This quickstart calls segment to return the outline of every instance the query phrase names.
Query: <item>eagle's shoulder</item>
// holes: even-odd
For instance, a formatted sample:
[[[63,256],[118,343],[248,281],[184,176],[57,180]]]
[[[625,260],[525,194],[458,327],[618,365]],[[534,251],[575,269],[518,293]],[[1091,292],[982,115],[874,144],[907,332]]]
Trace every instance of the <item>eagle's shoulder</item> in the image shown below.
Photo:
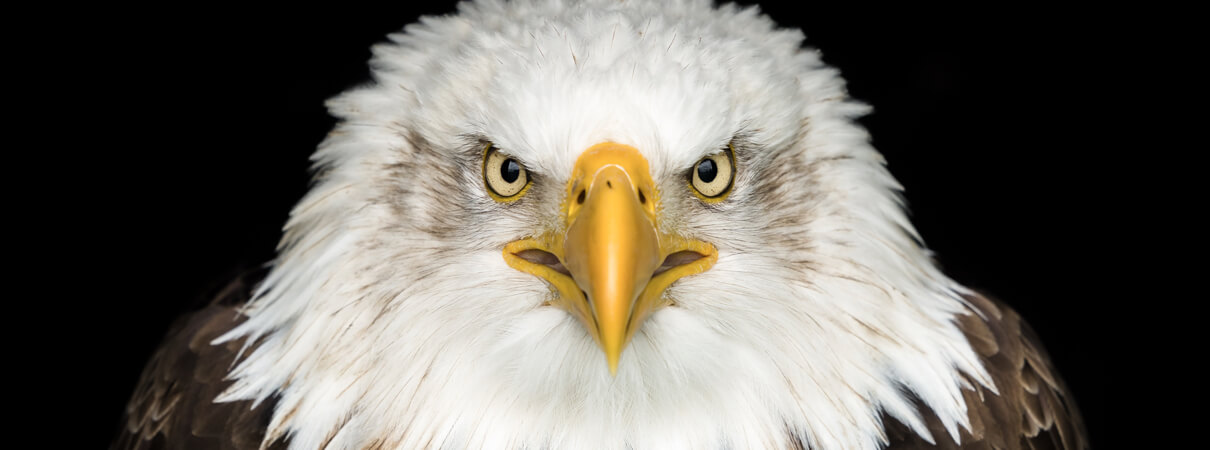
[[[961,444],[955,443],[935,414],[920,402],[916,403],[936,443],[930,444],[901,422],[884,415],[884,424],[889,441],[888,449],[942,448],[949,449],[1085,449],[1089,446],[1082,420],[1073,399],[1034,332],[1015,311],[1002,303],[977,294],[965,297],[970,314],[958,315],[957,322],[995,384],[997,393],[971,380],[967,380],[971,387],[963,390],[971,429],[960,429]]]
[[[273,410],[273,401],[266,401],[253,407],[251,400],[215,404],[213,400],[231,383],[224,378],[235,361],[243,344],[243,339],[212,346],[212,341],[245,320],[237,308],[247,300],[252,287],[259,274],[240,276],[231,283],[204,308],[181,318],[175,323],[144,369],[126,408],[120,431],[111,448],[117,449],[197,448],[259,449]]]

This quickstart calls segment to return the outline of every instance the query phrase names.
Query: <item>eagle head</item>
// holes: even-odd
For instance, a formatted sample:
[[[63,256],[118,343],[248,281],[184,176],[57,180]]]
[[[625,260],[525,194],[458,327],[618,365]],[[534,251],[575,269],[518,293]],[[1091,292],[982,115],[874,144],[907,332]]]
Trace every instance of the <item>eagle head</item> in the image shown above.
[[[898,186],[856,119],[869,109],[847,97],[843,80],[813,50],[801,48],[803,33],[778,27],[754,8],[713,7],[706,1],[479,1],[460,4],[458,14],[425,18],[373,48],[372,82],[332,98],[327,107],[341,121],[314,153],[315,184],[293,211],[271,270],[244,311],[247,319],[216,342],[244,339],[248,346],[219,401],[277,399],[266,441],[287,436],[298,448],[345,447],[704,448],[876,448],[886,443],[880,416],[888,415],[927,435],[915,404],[927,405],[951,434],[968,424],[962,388],[993,384],[953,318],[966,313],[963,288],[939,272],[903,211]]]

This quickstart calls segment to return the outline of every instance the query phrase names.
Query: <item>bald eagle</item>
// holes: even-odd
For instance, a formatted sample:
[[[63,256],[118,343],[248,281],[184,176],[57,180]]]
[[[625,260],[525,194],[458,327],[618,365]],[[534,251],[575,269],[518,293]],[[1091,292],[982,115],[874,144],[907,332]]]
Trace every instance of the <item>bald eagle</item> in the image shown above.
[[[292,211],[278,254],[266,273],[237,280],[213,304],[181,320],[148,364],[131,401],[115,448],[810,448],[819,450],[901,448],[1086,448],[1079,412],[1035,336],[1014,311],[949,279],[936,267],[904,212],[897,184],[855,120],[868,109],[847,97],[841,77],[802,45],[801,31],[781,29],[754,9],[711,5],[706,1],[477,1],[460,5],[457,15],[425,18],[374,48],[373,83],[345,92],[327,104],[340,122],[314,154],[316,184]]]

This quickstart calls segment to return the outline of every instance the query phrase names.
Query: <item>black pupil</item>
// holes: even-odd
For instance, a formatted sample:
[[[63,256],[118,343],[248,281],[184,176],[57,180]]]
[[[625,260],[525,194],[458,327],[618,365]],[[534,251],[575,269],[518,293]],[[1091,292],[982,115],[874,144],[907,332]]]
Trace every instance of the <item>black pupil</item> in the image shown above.
[[[514,159],[508,159],[501,165],[500,174],[503,180],[508,183],[513,183],[519,179],[521,167]]]
[[[708,183],[714,180],[718,174],[717,166],[712,159],[703,159],[697,166],[697,172],[699,179]]]

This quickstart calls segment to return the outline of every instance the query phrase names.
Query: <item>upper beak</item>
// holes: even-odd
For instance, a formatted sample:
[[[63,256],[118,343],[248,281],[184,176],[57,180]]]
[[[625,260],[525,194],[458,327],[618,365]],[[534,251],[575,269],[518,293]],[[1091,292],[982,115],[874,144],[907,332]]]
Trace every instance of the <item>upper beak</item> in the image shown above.
[[[589,148],[578,159],[567,186],[562,230],[511,243],[505,247],[504,257],[512,267],[547,279],[558,290],[559,298],[552,303],[563,307],[579,318],[604,351],[611,374],[615,374],[621,354],[645,318],[666,303],[662,298],[663,291],[677,278],[706,271],[717,259],[717,252],[711,244],[660,232],[656,206],[658,196],[645,158],[634,147],[613,143],[602,143]]]

